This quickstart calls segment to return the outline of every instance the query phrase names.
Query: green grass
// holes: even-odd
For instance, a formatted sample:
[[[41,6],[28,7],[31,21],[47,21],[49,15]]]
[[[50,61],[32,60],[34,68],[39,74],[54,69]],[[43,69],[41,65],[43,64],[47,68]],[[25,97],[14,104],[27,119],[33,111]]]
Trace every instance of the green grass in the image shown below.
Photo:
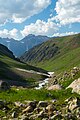
[[[15,102],[16,101],[22,101],[22,102],[26,100],[39,100],[37,101],[42,100],[49,100],[56,99],[61,102],[62,102],[66,99],[72,96],[76,95],[79,96],[77,94],[73,94],[71,93],[71,89],[65,90],[54,91],[50,91],[43,89],[39,90],[29,89],[21,89],[21,88],[18,90],[17,90],[13,88],[14,89],[12,89],[9,91],[4,92],[0,92],[0,99],[2,100],[6,100],[7,102],[11,101]],[[51,96],[48,95],[51,94]]]
[[[80,56],[79,58],[80,52],[80,48],[78,48],[76,49],[64,54],[61,56],[54,59],[48,60],[50,61],[46,61],[43,63],[39,63],[38,66],[45,69],[45,70],[52,71],[59,73],[70,69],[76,66],[80,66]]]
[[[79,66],[80,68],[80,34],[76,34],[78,35],[67,36],[58,38],[52,38],[52,39],[48,41],[43,43],[43,44],[37,46],[32,49],[26,54],[22,55],[26,58],[22,60],[25,60],[27,62],[29,62],[31,64],[44,69],[49,71],[53,71],[57,73],[64,72],[62,71],[68,70],[74,67],[75,66]],[[26,59],[28,55],[28,58],[31,56],[33,55],[36,57],[32,57],[31,60]],[[54,48],[58,47],[58,51],[56,51],[56,49]],[[50,58],[50,56],[52,53],[53,55]],[[41,60],[39,59],[42,58]]]

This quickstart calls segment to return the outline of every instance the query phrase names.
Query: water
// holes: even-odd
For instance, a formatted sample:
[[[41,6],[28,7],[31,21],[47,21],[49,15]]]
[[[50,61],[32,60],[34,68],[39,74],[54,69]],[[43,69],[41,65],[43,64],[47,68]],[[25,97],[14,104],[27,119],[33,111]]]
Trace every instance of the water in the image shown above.
[[[40,82],[38,86],[39,87],[35,87],[36,90],[43,88],[43,85],[44,87],[46,83],[47,84],[49,80],[49,78],[46,78],[46,79]],[[49,72],[48,71],[49,77],[53,77],[51,76],[55,73],[53,72]]]

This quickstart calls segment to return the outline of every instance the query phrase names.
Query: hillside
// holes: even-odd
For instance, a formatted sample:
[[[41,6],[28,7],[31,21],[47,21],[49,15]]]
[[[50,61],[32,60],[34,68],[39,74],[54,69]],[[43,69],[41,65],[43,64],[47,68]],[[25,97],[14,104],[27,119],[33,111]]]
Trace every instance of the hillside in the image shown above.
[[[20,56],[27,50],[28,50],[34,46],[39,44],[43,42],[44,41],[46,41],[50,38],[46,36],[37,35],[39,36],[36,36],[31,34],[29,35],[24,38],[20,40],[11,39],[7,38],[0,38],[0,43],[6,46],[13,52],[15,56]]]
[[[80,34],[76,34],[78,35],[67,36],[63,37],[53,38],[35,47],[34,47],[27,52],[26,52],[22,55],[20,59],[25,62],[27,62],[33,65],[38,66],[45,69],[45,70],[52,71],[58,71],[56,72],[64,71],[78,65],[79,67],[80,65],[80,56],[79,58],[80,54]]]
[[[9,57],[15,59],[14,55],[13,54],[8,48],[1,44],[0,45],[0,55],[4,55]]]
[[[36,86],[36,84],[40,81],[38,80],[42,80],[45,78],[45,74],[44,76],[43,73],[48,73],[42,69],[31,66],[27,64],[21,62],[17,59],[15,57],[11,51],[6,47],[0,44],[0,79],[8,82],[9,84],[13,86],[13,85],[20,86],[28,87],[32,86]],[[37,72],[41,72],[42,74],[37,74]]]

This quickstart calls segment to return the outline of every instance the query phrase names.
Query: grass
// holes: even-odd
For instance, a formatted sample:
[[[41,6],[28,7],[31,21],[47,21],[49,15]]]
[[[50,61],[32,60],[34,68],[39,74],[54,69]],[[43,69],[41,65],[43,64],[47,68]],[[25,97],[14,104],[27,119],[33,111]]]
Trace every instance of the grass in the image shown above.
[[[79,77],[80,79],[80,69],[77,73],[76,72],[74,77],[71,76],[71,71],[70,70],[66,73],[68,73],[68,76],[64,77],[63,78],[64,73],[58,77],[63,79],[64,80],[59,80],[59,84],[61,84],[62,85],[64,89],[70,85],[73,81],[78,79]]]
[[[21,81],[23,84],[22,85],[25,83],[27,87],[33,87],[37,85],[39,81],[45,79],[45,77],[46,76],[42,75],[35,73],[30,73],[22,71],[17,70],[16,68],[18,68],[28,70],[32,70],[38,72],[38,71],[43,73],[47,73],[48,72],[44,70],[33,66],[29,65],[25,63],[20,62],[9,57],[4,54],[1,54],[0,52],[0,79],[5,80],[9,82],[9,80],[13,82],[16,81],[17,84],[19,81],[19,85]],[[14,83],[13,85],[15,85]]]
[[[45,100],[49,100],[56,99],[61,102],[62,102],[66,99],[72,96],[76,95],[79,96],[77,94],[73,94],[71,93],[71,89],[66,90],[54,91],[50,91],[43,89],[38,90],[32,89],[21,89],[21,87],[18,91],[16,88],[12,88],[10,91],[2,92],[0,92],[0,99],[2,100],[6,100],[7,102],[12,101],[12,102],[19,101],[24,102],[22,101],[29,100],[37,100],[38,101],[43,100],[41,101]],[[49,96],[50,93],[51,96]]]
[[[53,71],[57,73],[64,72],[62,71],[68,70],[76,66],[79,66],[80,68],[80,56],[79,58],[80,54],[80,34],[75,35],[69,36],[68,36],[57,38],[54,39],[54,38],[48,41],[43,43],[43,44],[37,46],[30,50],[29,53],[25,54],[24,56],[25,60],[24,58],[25,61],[27,58],[27,63],[28,62],[31,64],[44,69],[49,71]],[[28,60],[28,59],[31,55],[33,55],[36,57],[32,57],[31,60]],[[56,51],[56,49],[54,48],[58,47],[58,51]],[[50,58],[50,56],[52,53],[53,55]],[[41,61],[40,59],[41,56]],[[28,55],[28,58],[27,57]]]

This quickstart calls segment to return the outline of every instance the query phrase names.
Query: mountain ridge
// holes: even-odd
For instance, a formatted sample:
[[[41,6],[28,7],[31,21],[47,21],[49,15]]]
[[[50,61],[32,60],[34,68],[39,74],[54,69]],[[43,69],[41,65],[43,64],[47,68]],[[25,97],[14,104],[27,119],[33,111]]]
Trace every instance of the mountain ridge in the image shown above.
[[[29,34],[29,35],[20,40],[16,40],[12,38],[11,39],[7,38],[1,38],[0,36],[0,43],[6,46],[12,51],[14,55],[19,57],[20,56],[27,50],[27,51],[34,46],[48,40],[50,38],[46,36],[42,36],[40,35],[36,36],[32,34]]]
[[[23,56],[20,57],[21,60],[25,62],[29,62],[28,63],[33,65],[38,66],[45,69],[51,71],[49,70],[54,71],[58,69],[63,69],[63,67],[68,67],[68,64],[72,64],[71,66],[74,67],[75,64],[76,65],[77,62],[79,63],[79,61],[76,60],[80,60],[79,59],[80,47],[80,34],[76,34],[76,35],[67,36],[63,37],[53,38],[39,45],[34,47],[27,52],[24,53]],[[71,63],[72,58],[73,60],[72,62]],[[76,59],[75,62],[74,59],[75,59]],[[74,64],[75,63],[74,65],[73,63],[74,60]],[[63,65],[61,64],[64,63]],[[62,62],[61,60],[62,58]],[[57,65],[56,63],[57,61]],[[78,59],[77,58],[78,56]]]

